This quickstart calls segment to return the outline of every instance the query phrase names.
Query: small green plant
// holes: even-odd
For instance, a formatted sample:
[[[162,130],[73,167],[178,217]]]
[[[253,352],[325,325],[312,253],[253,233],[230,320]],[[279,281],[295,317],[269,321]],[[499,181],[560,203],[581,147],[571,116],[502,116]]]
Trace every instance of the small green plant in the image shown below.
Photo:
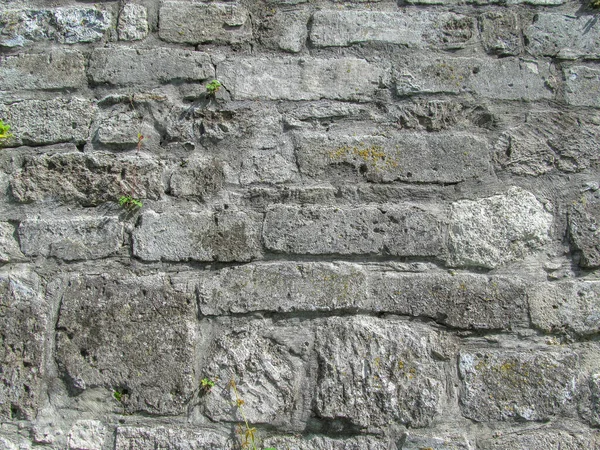
[[[139,131],[137,135],[138,140],[137,145],[137,149],[136,153],[139,153],[141,149],[142,145],[142,140],[143,142],[144,137]]]
[[[11,126],[7,124],[6,125],[2,119],[0,119],[0,142],[3,140],[9,139],[9,138],[13,137],[13,135],[10,131]]]
[[[140,200],[133,197],[129,195],[124,195],[120,197],[119,196],[118,202],[121,207],[132,210],[138,208],[142,208],[143,204]]]
[[[206,394],[207,393],[215,386],[215,381],[214,381],[206,377],[201,380],[201,388],[202,392]]]
[[[117,390],[113,391],[113,397],[119,402],[123,401],[122,400],[122,396],[123,396],[122,392],[116,391]]]
[[[206,92],[207,90],[208,95],[213,96],[219,91],[222,85],[219,81],[215,79],[208,83],[206,87]]]
[[[230,385],[233,390],[235,398],[235,404],[239,411],[243,419],[244,425],[238,425],[238,432],[242,438],[241,447],[243,449],[248,449],[257,450],[256,443],[256,439],[255,435],[257,431],[255,427],[250,427],[246,416],[244,412],[243,405],[245,404],[244,400],[240,397],[235,380],[233,375],[230,381]]]

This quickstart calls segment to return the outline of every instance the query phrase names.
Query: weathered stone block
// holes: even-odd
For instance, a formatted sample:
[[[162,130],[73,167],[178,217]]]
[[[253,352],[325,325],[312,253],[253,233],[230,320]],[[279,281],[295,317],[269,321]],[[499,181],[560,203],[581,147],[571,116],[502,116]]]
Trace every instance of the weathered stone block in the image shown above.
[[[426,449],[433,450],[474,450],[474,447],[469,444],[468,440],[457,431],[456,433],[440,433],[424,431],[410,431],[403,435],[399,443],[400,450],[422,450]]]
[[[491,156],[489,145],[485,139],[467,133],[446,133],[432,134],[408,133],[396,134],[392,137],[374,134],[359,134],[356,129],[349,130],[342,129],[330,133],[318,132],[306,132],[298,133],[295,139],[298,164],[302,173],[319,178],[344,178],[386,183],[396,181],[430,183],[453,183],[481,177],[491,172]]]
[[[147,11],[145,7],[141,5],[127,3],[122,7],[119,16],[117,31],[119,40],[125,41],[143,40],[148,34],[149,30],[147,16]]]
[[[123,244],[123,226],[116,217],[77,217],[65,219],[28,219],[20,223],[18,232],[22,252],[28,256],[36,256],[53,257],[68,260],[75,260],[96,259],[106,257],[115,254]]]
[[[158,199],[163,192],[161,176],[162,172],[156,161],[131,155],[121,157],[107,153],[98,153],[86,154],[78,153],[62,153],[25,156],[22,168],[11,176],[10,184],[12,195],[16,201],[24,203],[49,199],[58,199],[64,202],[77,202],[86,206],[97,205],[104,202],[116,202],[121,195],[132,195],[137,198]]]
[[[235,100],[254,99],[277,100],[317,100],[323,98],[338,100],[368,100],[373,97],[384,74],[383,69],[362,59],[350,58],[337,59],[299,58],[244,58],[227,60],[217,66],[217,76]]]
[[[478,442],[478,448],[485,450],[503,450],[507,449],[516,450],[529,450],[534,448],[537,450],[552,450],[556,449],[567,450],[596,450],[600,444],[598,437],[586,430],[580,430],[556,429],[556,426],[551,426],[506,433],[499,433],[495,437]]]
[[[399,95],[430,94],[457,94],[469,92],[482,97],[496,99],[533,101],[554,98],[554,93],[547,81],[551,78],[550,65],[546,62],[527,61],[515,58],[489,59],[478,58],[429,56],[422,54],[404,58],[396,67],[396,90]]]
[[[580,264],[582,267],[595,268],[600,266],[600,243],[599,239],[600,233],[600,190],[593,193],[586,193],[582,195],[579,201],[573,204],[570,210],[568,228],[570,237],[574,246],[581,254]]]
[[[506,277],[493,277],[471,274],[423,273],[400,273],[391,271],[370,273],[368,281],[370,306],[374,311],[421,317],[430,317],[441,323],[457,328],[486,329],[508,329],[520,325],[528,325],[528,307],[525,287],[525,283]]]
[[[264,42],[272,48],[275,48],[289,52],[296,53],[301,52],[305,45],[308,34],[308,23],[310,16],[308,11],[303,10],[299,11],[279,11],[269,20],[265,34],[263,38]]]
[[[35,41],[50,39],[54,37],[55,30],[51,23],[54,19],[51,10],[6,9],[0,12],[0,46],[9,48],[20,47],[31,44]]]
[[[310,40],[316,47],[345,46],[366,42],[380,42],[405,45],[411,47],[421,48],[425,47],[460,48],[468,44],[477,35],[476,22],[474,18],[452,13],[439,13],[422,10],[397,12],[387,12],[356,10],[323,10],[314,12]]]
[[[574,333],[578,336],[588,336],[600,332],[600,283],[591,281],[565,281],[532,286],[528,294],[531,312],[531,323],[545,332],[564,333]]]
[[[581,106],[600,107],[600,68],[597,66],[572,66],[564,69],[565,87],[565,96],[567,103],[576,106]]]
[[[196,309],[194,298],[169,288],[169,281],[164,275],[120,277],[76,275],[64,281],[61,306],[57,325],[56,346],[57,362],[69,387],[76,390],[100,387],[119,392],[123,409],[129,413],[141,411],[152,414],[181,414],[197,388],[198,378],[195,358],[196,333],[195,329]]]
[[[17,260],[22,260],[25,256],[20,252],[19,244],[16,239],[15,227],[11,224],[7,222],[0,222],[0,263],[5,263]]]
[[[245,262],[259,258],[262,254],[260,240],[261,216],[256,214],[242,211],[225,211],[221,212],[209,211],[190,212],[168,211],[160,214],[153,211],[147,211],[142,214],[141,219],[133,234],[133,252],[136,257],[146,261],[236,261]]]
[[[46,54],[23,54],[12,56],[6,56],[0,59],[0,76],[3,80],[1,88],[4,91],[32,90],[77,89],[87,86],[84,57],[80,52],[67,50],[54,50]]]
[[[452,266],[476,266],[492,268],[505,263],[522,258],[549,242],[549,233],[554,218],[531,193],[520,188],[512,187],[504,194],[473,201],[465,200],[453,203],[451,207],[448,241],[448,253],[447,263]]]
[[[500,4],[506,6],[513,5],[525,4],[539,6],[556,6],[564,4],[567,0],[406,0],[406,3],[411,4],[436,5],[449,5],[472,4],[479,5]]]
[[[104,426],[101,421],[95,420],[77,420],[69,432],[68,441],[68,450],[102,450],[105,446],[105,440],[107,440],[108,435],[107,430]]]
[[[538,348],[534,350],[509,350],[511,349],[462,351],[459,356],[459,372],[462,382],[462,390],[460,398],[460,406],[464,416],[477,421],[504,420],[512,419],[524,421],[544,421],[556,415],[573,415],[576,409],[578,385],[580,372],[577,354],[570,351],[557,352]]]
[[[224,178],[223,165],[214,159],[204,157],[188,158],[184,166],[175,167],[169,178],[169,194],[176,197],[197,197],[202,199],[206,199],[220,190],[223,186]]]
[[[117,427],[116,434],[115,450],[153,450],[158,448],[190,450],[229,450],[235,448],[234,443],[226,437],[209,430],[200,430],[196,429],[190,430],[179,428],[174,428],[158,427],[154,428],[140,427]]]
[[[53,11],[54,18],[57,31],[57,42],[70,44],[94,42],[102,39],[105,33],[112,25],[112,15],[106,11],[90,8],[59,8]]]
[[[38,409],[46,396],[44,379],[46,375],[44,349],[50,325],[52,307],[45,302],[41,292],[40,279],[36,274],[24,270],[0,271],[0,368],[0,418],[4,421],[30,420],[35,418]]]
[[[72,142],[76,144],[84,143],[88,137],[90,126],[95,110],[94,104],[88,100],[76,98],[67,99],[58,98],[50,100],[20,100],[10,104],[6,103],[0,104],[0,115],[6,123],[10,123],[13,136],[8,142],[10,146],[27,145],[45,145],[66,142]]]
[[[200,81],[215,77],[215,73],[209,55],[201,52],[168,48],[138,49],[123,47],[113,47],[109,48],[98,48],[93,51],[89,66],[88,73],[94,83],[104,83],[112,85],[144,85],[160,83],[167,83],[177,81]]]
[[[536,14],[532,24],[525,28],[524,35],[527,41],[527,51],[533,55],[540,56],[549,56],[567,59],[573,59],[581,57],[600,59],[600,27],[596,26],[590,22],[591,18],[587,15],[570,15],[554,13],[541,13]]]
[[[481,40],[487,52],[497,54],[503,56],[520,54],[523,48],[521,33],[521,26],[519,16],[511,11],[494,11],[482,14],[480,19],[481,29]]]
[[[196,44],[212,42],[232,44],[252,40],[252,28],[248,10],[236,2],[220,3],[208,3],[193,1],[163,1],[159,11],[159,37],[166,42]]]
[[[363,436],[344,438],[333,438],[318,436],[312,436],[307,438],[297,437],[275,437],[270,437],[264,440],[263,445],[278,449],[280,448],[288,450],[362,450],[366,449],[371,450],[386,450],[390,449],[390,442],[386,439],[367,436]]]
[[[394,422],[408,425],[412,428],[428,426],[441,410],[445,392],[445,379],[443,363],[433,358],[432,353],[444,354],[440,336],[430,328],[416,323],[409,324],[398,321],[383,320],[370,317],[341,318],[337,317],[327,320],[326,325],[318,329],[316,347],[319,374],[315,412],[321,418],[345,420],[356,426],[372,429],[386,426]]]
[[[443,213],[434,207],[423,207],[407,204],[405,205],[385,205],[378,207],[336,208],[331,206],[307,206],[303,207],[280,205],[273,206],[267,211],[263,231],[263,240],[267,248],[273,251],[300,254],[338,254],[342,255],[363,254],[386,254],[400,256],[438,256],[442,251],[445,226]]]

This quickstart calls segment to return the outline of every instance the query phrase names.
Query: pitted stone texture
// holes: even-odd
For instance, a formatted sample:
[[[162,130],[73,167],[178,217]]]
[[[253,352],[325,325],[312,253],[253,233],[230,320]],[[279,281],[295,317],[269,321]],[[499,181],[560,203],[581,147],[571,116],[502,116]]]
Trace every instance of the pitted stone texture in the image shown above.
[[[312,361],[314,345],[314,336],[311,327],[282,323],[272,324],[266,320],[256,320],[238,325],[232,324],[227,328],[217,330],[215,339],[206,355],[206,363],[202,372],[219,381],[208,394],[203,396],[204,414],[214,421],[223,422],[240,422],[242,417],[238,409],[231,406],[237,402],[231,382],[235,383],[239,398],[243,400],[243,409],[248,422],[255,425],[265,424],[289,432],[300,432],[305,430],[309,418],[315,385],[315,375]]]
[[[116,434],[116,440],[114,450],[145,450],[166,449],[189,450],[232,450],[236,447],[230,439],[215,432],[208,430],[174,428],[158,427],[153,428],[143,427],[117,427]]]
[[[59,8],[54,11],[54,16],[56,23],[58,42],[70,44],[94,42],[103,38],[105,32],[110,28],[112,20],[112,16],[109,12],[96,9],[88,8],[84,9],[80,8]]]
[[[600,437],[586,430],[576,430],[558,429],[554,426],[526,430],[509,433],[499,433],[498,436],[479,442],[478,449],[485,450],[529,450],[533,449],[540,450],[597,450],[600,446]]]
[[[442,252],[445,223],[444,213],[436,206],[420,206],[409,204],[383,205],[379,207],[365,206],[357,208],[309,205],[304,207],[281,205],[271,206],[266,214],[263,232],[263,240],[266,247],[272,251],[299,254],[328,254],[351,255],[385,254],[399,256],[436,256]]]
[[[132,41],[144,39],[148,34],[149,30],[147,16],[147,11],[145,7],[141,5],[126,3],[122,8],[119,17],[117,30],[119,40],[124,41]]]
[[[68,450],[101,450],[105,448],[104,443],[108,433],[102,422],[95,420],[78,420],[70,430],[68,438]]]
[[[302,51],[305,45],[308,34],[308,23],[310,16],[309,12],[302,10],[298,11],[277,11],[267,24],[268,30],[263,40],[270,47],[293,53],[298,53]]]
[[[54,19],[52,12],[48,10],[6,9],[0,12],[0,46],[8,48],[21,47],[32,44],[35,41],[50,39],[54,37],[55,31],[51,23]]]
[[[20,223],[18,232],[22,252],[28,256],[36,256],[53,257],[66,260],[75,260],[98,259],[115,254],[123,244],[123,226],[117,217],[79,217],[64,219],[28,219]]]
[[[528,294],[531,312],[531,321],[534,326],[548,333],[573,333],[578,336],[590,336],[600,332],[600,282],[583,281],[565,281],[532,286]]]
[[[518,15],[510,11],[495,11],[485,13],[480,17],[481,31],[481,37],[484,47],[487,52],[503,56],[514,55],[519,55],[522,51],[523,47],[521,33],[521,28],[520,19]]]
[[[147,211],[142,214],[141,219],[133,234],[133,252],[136,257],[146,261],[232,261],[247,262],[262,256],[260,237],[261,216],[255,213],[229,210],[221,212],[204,210],[197,212],[189,212],[169,211],[161,213]]]
[[[46,374],[44,349],[50,325],[51,307],[44,301],[39,277],[34,273],[24,270],[0,271],[0,368],[0,418],[4,421],[31,420],[35,418],[37,411],[46,396],[44,380]]]
[[[553,217],[531,193],[520,188],[511,187],[506,193],[474,201],[464,200],[452,203],[448,239],[448,253],[447,263],[451,266],[476,266],[493,268],[505,263],[523,258],[549,242],[549,232],[552,225]]]
[[[459,372],[462,383],[460,402],[461,409],[464,416],[479,422],[494,420],[545,421],[554,416],[573,416],[576,411],[580,372],[578,355],[570,351],[549,351],[544,348],[526,350],[497,349],[463,350],[459,356]]]
[[[88,74],[93,82],[97,84],[124,85],[124,86],[162,84],[181,81],[202,81],[214,77],[215,73],[209,55],[201,52],[168,48],[138,49],[123,47],[111,47],[109,48],[98,48],[93,51],[89,65]]]
[[[0,115],[6,123],[10,123],[13,136],[6,144],[11,146],[26,145],[45,145],[57,143],[70,142],[80,144],[85,142],[89,134],[90,125],[95,111],[95,106],[91,101],[78,98],[57,98],[50,100],[20,100],[10,104],[6,103],[0,104]]]
[[[77,202],[85,206],[97,205],[104,202],[116,202],[121,195],[131,195],[137,198],[159,199],[163,191],[160,169],[155,161],[138,157],[134,155],[120,157],[107,153],[83,154],[84,153],[60,153],[25,156],[22,168],[10,178],[11,193],[17,202],[25,203],[53,199],[58,199],[63,202]]]
[[[387,450],[391,449],[389,440],[383,438],[367,437],[333,438],[317,436],[307,438],[295,437],[269,437],[262,442],[264,446],[278,449],[295,450]]]
[[[411,431],[404,434],[399,443],[398,449],[403,450],[422,450],[426,449],[431,450],[476,450],[463,435],[457,433],[439,433],[423,431]]]
[[[367,296],[366,285],[366,273],[359,265],[343,263],[301,263],[286,262],[282,263],[254,264],[222,269],[218,271],[203,272],[192,278],[198,296],[200,312],[204,315],[215,315],[245,313],[256,311],[273,311],[282,312],[305,311],[328,311],[360,309],[364,305]]]
[[[5,263],[13,261],[21,260],[25,257],[21,252],[18,241],[16,239],[15,226],[7,222],[0,222],[0,263]]]
[[[420,94],[454,94],[469,93],[486,98],[506,100],[515,100],[534,101],[554,98],[554,93],[548,81],[552,77],[549,63],[522,60],[515,58],[490,59],[461,57],[442,57],[431,55],[421,54],[404,58],[396,66],[396,92],[402,96]]]
[[[459,5],[463,4],[486,5],[496,4],[507,5],[517,5],[522,4],[540,6],[556,6],[564,4],[567,0],[404,0],[409,4],[436,5]]]
[[[194,298],[171,289],[168,278],[162,275],[121,277],[77,275],[66,280],[57,324],[56,347],[57,363],[69,388],[83,390],[88,388],[101,387],[121,393],[121,406],[127,413],[140,412],[165,415],[182,414],[198,385],[195,360],[196,333],[195,326],[196,310]]]
[[[252,26],[248,10],[236,2],[218,3],[207,3],[196,1],[162,1],[159,13],[159,37],[166,42],[179,43],[198,44],[211,42],[233,44],[252,40]]]
[[[600,27],[590,21],[594,20],[588,15],[566,15],[554,13],[541,13],[536,15],[533,23],[524,29],[524,35],[528,43],[526,48],[530,54],[537,56],[549,56],[567,59],[574,59],[582,57],[600,59]]]
[[[600,189],[592,193],[587,192],[582,195],[579,200],[571,206],[569,217],[569,235],[574,246],[581,254],[580,266],[588,268],[596,268],[600,266],[600,243],[599,239],[600,235]]]
[[[374,129],[372,134],[364,134],[364,130],[354,128],[350,129],[343,128],[338,131],[328,133],[318,132],[307,132],[297,133],[295,140],[298,164],[302,173],[321,179],[343,178],[386,183],[394,181],[422,183],[453,183],[481,177],[491,173],[491,156],[489,145],[485,139],[467,133],[441,133],[437,134],[397,133],[392,138],[379,134]]]
[[[313,15],[310,37],[311,42],[317,47],[344,46],[367,42],[380,42],[404,45],[410,47],[462,48],[470,43],[477,34],[476,25],[476,20],[470,17],[452,13],[439,13],[422,10],[397,12],[393,12],[338,10],[320,10]]]
[[[379,87],[380,80],[386,75],[381,68],[362,59],[350,58],[337,59],[299,58],[243,58],[227,60],[217,66],[217,77],[236,100],[258,99],[271,100],[317,100],[323,98],[337,100],[371,100]]]
[[[567,103],[576,106],[587,106],[600,108],[600,66],[583,66],[572,66],[564,69],[565,87],[565,95]]]
[[[315,414],[321,418],[345,420],[355,426],[372,429],[386,426],[394,422],[408,425],[412,428],[427,427],[441,411],[445,393],[445,377],[443,363],[434,358],[433,354],[442,355],[446,352],[444,339],[430,328],[416,323],[410,323],[366,317],[342,318],[337,317],[327,320],[325,325],[318,329],[316,349],[319,368]]]
[[[176,197],[196,197],[205,200],[222,189],[224,181],[223,164],[215,159],[199,156],[191,158],[187,159],[184,164],[174,168],[169,178],[169,194]]]
[[[471,274],[423,273],[401,273],[388,271],[371,273],[368,280],[371,310],[420,317],[429,317],[441,323],[458,328],[483,329],[508,329],[520,325],[528,325],[528,306],[524,282],[506,277],[493,277]]]
[[[24,54],[3,57],[0,61],[0,76],[3,80],[0,90],[7,91],[34,90],[79,89],[88,85],[85,70],[85,61],[83,56],[79,51],[63,50],[53,50],[48,53],[42,54]]]

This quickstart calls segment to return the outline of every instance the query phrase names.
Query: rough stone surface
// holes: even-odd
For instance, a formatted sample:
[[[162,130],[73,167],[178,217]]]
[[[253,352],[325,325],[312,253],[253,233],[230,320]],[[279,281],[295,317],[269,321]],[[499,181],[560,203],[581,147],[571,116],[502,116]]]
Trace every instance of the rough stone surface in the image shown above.
[[[226,437],[214,432],[207,430],[190,430],[179,428],[155,427],[157,428],[141,427],[118,427],[116,433],[115,450],[153,450],[159,448],[189,450],[210,450],[219,449],[228,450],[234,448],[233,444]]]
[[[365,255],[380,253],[404,256],[423,256],[439,254],[442,247],[445,226],[443,213],[434,206],[428,209],[407,204],[405,205],[388,205],[380,207],[341,208],[316,206],[297,207],[281,205],[270,208],[266,215],[263,231],[263,239],[266,247],[272,251],[301,254],[313,254]]]
[[[188,212],[165,212],[161,214],[154,211],[145,211],[133,235],[133,254],[140,259],[148,261],[238,261],[245,262],[261,257],[260,234],[260,218],[255,214],[249,214],[243,211],[228,211],[220,212],[210,211]]]
[[[469,444],[468,440],[457,432],[455,433],[435,433],[421,432],[417,430],[413,431],[412,430],[403,435],[398,448],[402,450],[420,450],[424,449],[439,450],[474,450],[473,446]]]
[[[564,69],[565,85],[565,95],[567,103],[576,106],[581,106],[600,107],[600,68],[593,66],[572,66]]]
[[[205,199],[216,193],[223,187],[224,177],[223,167],[221,163],[213,159],[198,157],[199,158],[188,159],[183,166],[181,164],[172,173],[169,179],[169,194],[178,197],[197,197]]]
[[[562,450],[578,450],[597,449],[600,444],[598,437],[584,431],[557,430],[553,428],[545,427],[535,429],[505,434],[482,442],[480,448],[484,450],[502,450],[508,448],[518,450],[527,450],[533,448],[541,450],[553,450],[558,448]]]
[[[288,450],[360,450],[364,449],[371,450],[385,450],[389,449],[390,442],[382,442],[376,438],[372,437],[356,437],[340,439],[316,436],[304,439],[297,437],[277,437],[269,438],[264,441],[264,446],[270,446],[274,448],[284,448]]]
[[[600,190],[593,193],[584,193],[579,200],[572,205],[569,217],[569,233],[574,246],[581,254],[580,266],[593,268],[600,266],[600,243],[598,240],[600,233],[600,212],[598,208],[600,204]]]
[[[487,52],[504,56],[520,54],[523,48],[521,33],[520,20],[518,15],[510,11],[496,11],[484,13],[481,18],[481,36],[482,42]]]
[[[18,241],[16,239],[15,226],[6,222],[0,222],[0,263],[4,263],[16,260],[21,260],[25,256],[21,253]]]
[[[95,420],[78,420],[70,430],[68,441],[68,446],[69,450],[102,450],[107,435],[107,431],[102,422]]]
[[[504,194],[475,201],[465,200],[455,202],[451,207],[448,241],[448,264],[452,266],[478,266],[492,268],[509,261],[521,258],[540,248],[549,241],[549,234],[552,223],[552,216],[532,194],[520,188],[512,187]]]
[[[119,40],[124,41],[129,41],[142,40],[147,36],[149,29],[148,25],[147,10],[144,6],[135,4],[127,3],[123,7],[119,15],[118,28],[117,28]]]
[[[195,305],[192,298],[169,288],[169,279],[160,275],[140,277],[117,277],[101,276],[75,276],[66,280],[57,324],[56,351],[58,365],[69,388],[78,391],[99,387],[105,388],[108,398],[115,392],[120,394],[120,406],[128,413],[142,411],[151,414],[181,414],[196,389],[198,376],[195,361],[196,332],[194,327]]]
[[[298,53],[302,51],[305,45],[308,34],[308,29],[307,24],[311,15],[304,11],[285,11],[276,13],[268,25],[269,31],[264,39],[267,44],[274,48],[293,53]]]
[[[68,260],[75,260],[96,259],[110,256],[116,253],[122,245],[123,239],[123,226],[116,217],[104,217],[100,218],[92,217],[78,217],[74,219],[30,219],[21,223],[18,230],[21,251],[28,256],[36,256],[53,257]]]
[[[159,37],[167,42],[195,44],[210,42],[227,43],[236,43],[248,41],[252,38],[252,27],[248,10],[235,2],[216,3],[169,1],[163,1],[159,13]]]

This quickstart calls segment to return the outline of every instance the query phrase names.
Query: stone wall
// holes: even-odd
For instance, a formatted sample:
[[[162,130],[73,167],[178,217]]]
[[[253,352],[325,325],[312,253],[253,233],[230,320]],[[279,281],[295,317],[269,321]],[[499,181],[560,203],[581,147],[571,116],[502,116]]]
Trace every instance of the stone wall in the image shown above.
[[[256,432],[256,449],[301,450],[600,449],[600,44],[599,12],[589,4],[570,0],[423,0],[391,1],[262,0],[203,2],[192,0],[86,1],[0,0],[0,118],[12,126],[0,152],[0,361],[0,447],[4,449],[138,450],[163,449],[240,449],[245,429],[242,412]],[[206,88],[214,79],[223,85],[212,95]]]

